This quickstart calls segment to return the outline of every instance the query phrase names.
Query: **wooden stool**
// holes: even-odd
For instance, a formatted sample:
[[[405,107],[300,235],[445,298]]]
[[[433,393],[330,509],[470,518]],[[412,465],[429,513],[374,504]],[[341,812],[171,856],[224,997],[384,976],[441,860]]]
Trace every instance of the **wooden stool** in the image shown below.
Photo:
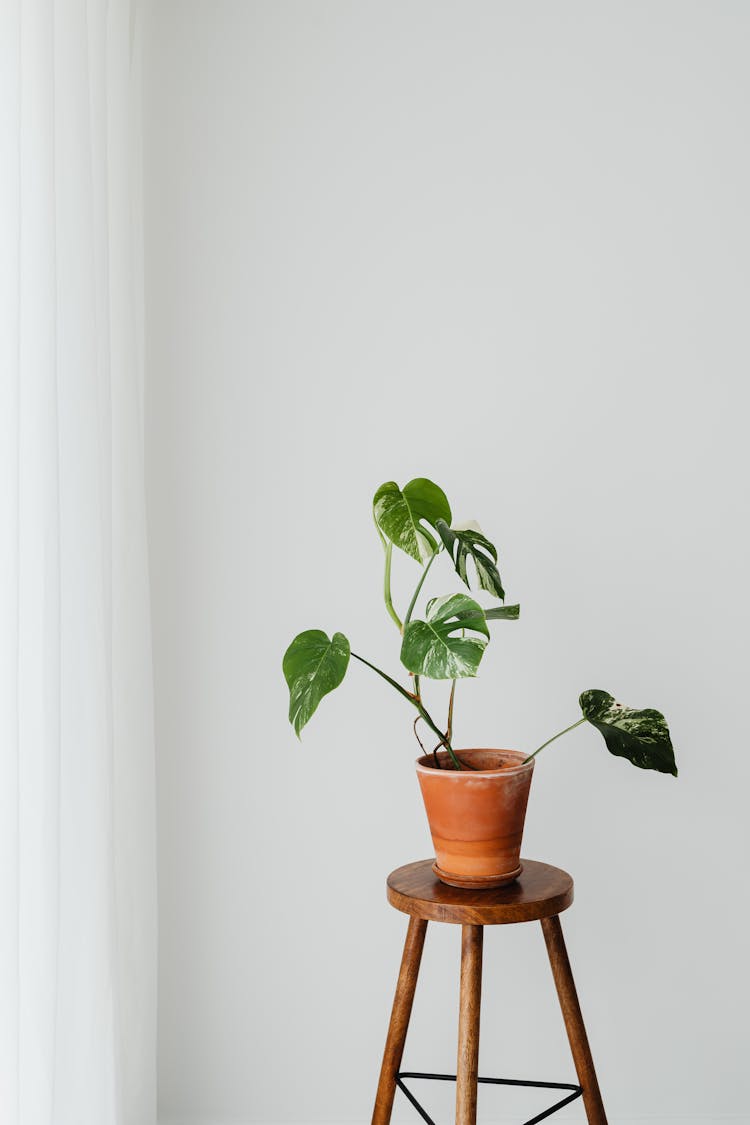
[[[389,904],[410,916],[371,1125],[389,1125],[397,1085],[429,1125],[435,1125],[402,1081],[406,1078],[429,1078],[456,1082],[456,1125],[476,1125],[477,1083],[545,1088],[568,1091],[565,1098],[524,1124],[534,1125],[582,1095],[589,1125],[608,1125],[558,916],[573,902],[573,880],[567,872],[543,863],[524,860],[522,874],[515,883],[498,889],[478,891],[454,888],[441,883],[432,871],[433,860],[425,860],[397,868],[386,880]],[[478,1063],[483,926],[540,920],[580,1085],[478,1077]],[[400,1071],[428,921],[461,924],[462,934],[457,1069],[455,1076]]]

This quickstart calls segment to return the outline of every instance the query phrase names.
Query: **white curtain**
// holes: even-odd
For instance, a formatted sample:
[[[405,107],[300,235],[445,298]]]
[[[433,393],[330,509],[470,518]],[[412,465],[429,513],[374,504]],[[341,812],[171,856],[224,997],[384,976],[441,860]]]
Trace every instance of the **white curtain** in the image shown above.
[[[140,205],[139,32],[134,0],[0,0],[0,1054],[0,1122],[4,1125],[149,1125],[155,1121],[155,985],[156,957],[154,772],[149,617],[144,498]]]

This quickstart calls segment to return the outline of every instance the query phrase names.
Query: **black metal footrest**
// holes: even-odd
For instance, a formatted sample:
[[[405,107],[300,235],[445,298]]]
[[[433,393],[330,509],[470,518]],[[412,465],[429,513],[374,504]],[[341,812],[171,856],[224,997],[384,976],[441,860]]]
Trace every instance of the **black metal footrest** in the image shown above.
[[[537,1088],[565,1091],[571,1091],[568,1095],[546,1110],[527,1121],[522,1125],[536,1125],[581,1096],[583,1092],[582,1087],[574,1084],[535,1081],[478,1077],[478,1083],[494,1085]],[[404,1084],[403,1079],[421,1079],[456,1082],[456,1075],[415,1072],[399,1072],[396,1076],[396,1083],[427,1125],[435,1125],[434,1121],[427,1113],[410,1090]]]

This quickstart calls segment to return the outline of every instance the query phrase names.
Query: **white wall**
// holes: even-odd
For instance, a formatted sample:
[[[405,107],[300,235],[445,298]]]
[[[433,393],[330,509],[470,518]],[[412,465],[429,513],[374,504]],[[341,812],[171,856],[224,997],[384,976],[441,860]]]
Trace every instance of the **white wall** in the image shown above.
[[[639,772],[608,755],[594,731],[577,732],[539,757],[524,852],[572,871],[578,900],[563,920],[612,1123],[643,1117],[681,1122],[750,1121],[747,1069],[747,721],[748,559],[746,461],[750,220],[748,5],[740,2],[548,3],[155,0],[149,11],[147,85],[148,470],[155,625],[160,837],[160,1088],[164,1121],[364,1123],[368,1122],[405,922],[383,899],[386,872],[431,850],[411,764],[416,753],[404,704],[358,667],[296,742],[288,726],[280,657],[293,634],[305,627],[345,630],[360,651],[397,669],[397,638],[379,600],[381,556],[369,513],[370,496],[380,481],[428,474],[447,488],[457,517],[478,519],[499,545],[508,597],[522,601],[522,621],[498,629],[478,682],[459,685],[458,743],[531,748],[576,717],[579,691],[602,686],[630,704],[664,709],[679,753],[680,779]],[[573,1073],[537,926],[487,934],[481,1070],[488,1074],[569,1079]],[[431,928],[406,1062],[413,1068],[454,1067],[458,930]],[[516,1103],[485,1095],[484,1119],[526,1119],[546,1100]],[[396,583],[401,605],[416,575],[401,559]],[[403,1103],[397,1121],[417,1120]]]

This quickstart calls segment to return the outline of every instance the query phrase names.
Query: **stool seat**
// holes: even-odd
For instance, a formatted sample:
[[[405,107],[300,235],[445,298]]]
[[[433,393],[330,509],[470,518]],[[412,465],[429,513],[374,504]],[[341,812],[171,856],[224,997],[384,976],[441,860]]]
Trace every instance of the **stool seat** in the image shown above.
[[[456,888],[440,882],[433,870],[433,859],[407,864],[393,871],[387,879],[387,896],[390,904],[403,913],[428,921],[476,925],[493,925],[535,921],[556,916],[572,905],[574,894],[573,879],[567,872],[551,865],[531,860],[522,860],[523,870],[516,882],[499,888],[475,890]]]

